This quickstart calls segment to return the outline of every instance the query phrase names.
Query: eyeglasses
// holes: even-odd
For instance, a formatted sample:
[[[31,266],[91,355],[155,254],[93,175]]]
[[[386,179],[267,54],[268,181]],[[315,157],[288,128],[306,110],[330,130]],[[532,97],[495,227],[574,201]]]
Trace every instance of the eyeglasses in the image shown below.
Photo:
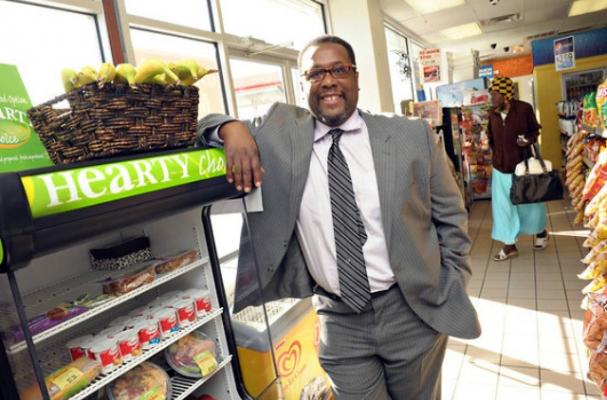
[[[322,81],[325,77],[327,73],[330,73],[333,78],[338,79],[343,79],[348,77],[352,72],[356,71],[356,66],[352,64],[344,64],[342,65],[337,65],[330,68],[313,68],[303,73],[302,76],[304,76],[306,80],[314,83]]]

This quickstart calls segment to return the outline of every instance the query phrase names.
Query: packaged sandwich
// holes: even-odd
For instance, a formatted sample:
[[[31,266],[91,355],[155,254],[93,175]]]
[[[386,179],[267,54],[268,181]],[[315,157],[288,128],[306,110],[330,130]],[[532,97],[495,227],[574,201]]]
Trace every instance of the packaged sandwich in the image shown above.
[[[107,393],[110,400],[159,400],[170,399],[172,394],[170,380],[165,371],[155,364],[148,362],[143,363],[129,371],[110,384],[107,388]]]
[[[156,266],[156,273],[160,274],[169,272],[185,266],[193,262],[199,258],[198,252],[194,249],[188,249],[190,250],[181,251],[173,254],[157,257],[163,261]]]
[[[154,260],[139,264],[134,272],[127,273],[110,278],[103,282],[103,291],[105,294],[118,295],[127,293],[140,287],[146,284],[152,283],[156,277],[155,267],[159,261]]]
[[[66,400],[90,384],[101,372],[101,366],[98,362],[87,357],[80,357],[53,373],[45,379],[46,384],[51,400]],[[42,396],[38,384],[35,383],[20,393],[20,400],[41,400]]]

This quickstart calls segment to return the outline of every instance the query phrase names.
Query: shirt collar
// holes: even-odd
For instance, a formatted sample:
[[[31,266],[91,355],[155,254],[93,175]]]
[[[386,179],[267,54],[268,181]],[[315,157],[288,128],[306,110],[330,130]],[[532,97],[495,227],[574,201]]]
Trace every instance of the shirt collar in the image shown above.
[[[337,127],[330,127],[327,125],[316,119],[315,120],[315,125],[314,142],[318,141],[325,137],[330,130],[335,128],[339,128],[346,132],[360,131],[362,129],[364,122],[358,110],[356,110],[344,123]]]

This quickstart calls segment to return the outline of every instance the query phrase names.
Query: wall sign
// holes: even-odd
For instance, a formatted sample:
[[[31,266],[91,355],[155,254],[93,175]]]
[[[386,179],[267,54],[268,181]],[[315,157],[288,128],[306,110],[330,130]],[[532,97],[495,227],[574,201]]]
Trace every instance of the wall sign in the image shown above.
[[[484,65],[480,67],[479,72],[479,78],[484,78],[484,77],[492,79],[494,75],[493,66],[494,65]]]
[[[554,54],[555,68],[557,71],[575,68],[575,61],[574,40],[574,36],[563,37],[565,38],[554,39]]]
[[[33,169],[53,165],[45,149],[33,128],[26,113],[31,106],[30,99],[15,65],[0,64],[0,173]]]
[[[441,58],[440,48],[435,48],[433,49],[428,49],[420,51],[419,58],[421,68],[423,76],[424,83],[437,82],[441,80],[440,64]]]

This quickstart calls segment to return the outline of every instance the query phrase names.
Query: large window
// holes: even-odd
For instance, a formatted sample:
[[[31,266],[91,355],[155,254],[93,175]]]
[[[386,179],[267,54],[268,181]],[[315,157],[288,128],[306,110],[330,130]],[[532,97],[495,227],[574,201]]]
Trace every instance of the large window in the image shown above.
[[[149,58],[158,58],[168,62],[188,58],[194,58],[207,69],[218,69],[216,45],[208,42],[136,29],[131,29],[131,39],[134,50],[136,63],[139,64]],[[212,112],[226,113],[219,73],[206,76],[195,84],[200,90],[199,117]]]
[[[31,101],[35,105],[53,98],[64,92],[61,77],[61,70],[67,67],[77,70],[86,65],[96,68],[104,59],[95,15],[74,12],[23,3],[0,1],[0,36],[2,40],[0,47],[0,63],[12,64],[17,66]]]
[[[210,31],[211,29],[211,20],[207,0],[171,0],[170,2],[165,0],[125,0],[127,14],[134,15],[184,26]]]
[[[274,102],[287,102],[282,72],[282,67],[279,65],[234,59],[230,60],[238,110],[238,115],[240,119],[251,119],[258,116],[263,116]]]
[[[407,39],[403,36],[389,28],[385,27],[385,31],[387,44],[389,66],[395,112],[401,113],[401,102],[405,100],[410,100],[414,99],[411,62],[408,48]]]
[[[307,41],[325,33],[325,29],[322,6],[318,3],[310,0],[220,0],[225,32],[246,37],[250,36],[271,43],[297,49],[301,49]]]

